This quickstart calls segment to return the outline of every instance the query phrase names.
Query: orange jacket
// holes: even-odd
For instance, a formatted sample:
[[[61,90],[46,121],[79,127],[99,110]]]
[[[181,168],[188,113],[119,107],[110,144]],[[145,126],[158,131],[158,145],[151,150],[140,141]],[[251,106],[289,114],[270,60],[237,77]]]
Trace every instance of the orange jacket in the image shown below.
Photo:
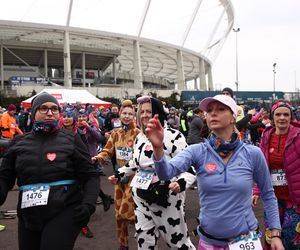
[[[2,125],[2,136],[8,138],[12,139],[15,135],[16,133],[19,134],[23,134],[23,132],[18,128],[15,117],[10,115],[7,111],[2,117],[1,119]]]

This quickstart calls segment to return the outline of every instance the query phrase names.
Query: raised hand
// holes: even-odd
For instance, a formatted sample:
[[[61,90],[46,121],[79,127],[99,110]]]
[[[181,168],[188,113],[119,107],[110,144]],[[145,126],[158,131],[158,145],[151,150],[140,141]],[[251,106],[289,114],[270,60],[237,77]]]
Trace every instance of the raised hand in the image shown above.
[[[164,134],[163,128],[158,118],[158,117],[157,113],[152,119],[150,119],[145,130],[146,132],[147,137],[152,144],[153,148],[163,148],[163,144]]]
[[[155,159],[158,160],[162,157],[164,153],[163,149],[164,129],[161,124],[158,118],[158,117],[157,113],[152,119],[150,119],[145,130],[146,132],[147,137],[152,144]]]

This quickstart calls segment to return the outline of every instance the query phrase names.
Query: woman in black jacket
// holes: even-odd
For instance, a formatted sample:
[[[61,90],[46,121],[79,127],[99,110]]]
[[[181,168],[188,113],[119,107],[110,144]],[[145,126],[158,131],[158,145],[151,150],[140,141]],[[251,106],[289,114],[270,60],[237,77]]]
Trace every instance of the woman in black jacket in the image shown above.
[[[52,96],[46,93],[42,93],[32,100],[32,117],[34,121],[32,132],[13,139],[7,151],[4,156],[0,170],[0,205],[4,204],[8,191],[12,189],[16,180],[20,190],[18,204],[18,234],[20,250],[37,250],[58,249],[65,250],[72,249],[81,228],[87,224],[91,215],[95,210],[95,204],[99,191],[99,178],[92,163],[88,152],[79,135],[74,135],[58,128],[58,124],[60,109],[57,100]]]

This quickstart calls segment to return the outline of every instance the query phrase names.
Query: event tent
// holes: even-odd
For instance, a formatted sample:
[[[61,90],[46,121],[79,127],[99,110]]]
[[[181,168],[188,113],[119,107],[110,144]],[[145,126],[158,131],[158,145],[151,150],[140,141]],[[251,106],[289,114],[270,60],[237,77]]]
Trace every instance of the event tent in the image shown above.
[[[31,107],[31,102],[34,97],[44,92],[46,92],[52,95],[57,99],[60,104],[76,104],[76,102],[81,102],[82,104],[86,104],[88,103],[97,107],[101,107],[102,106],[106,108],[110,108],[111,104],[112,103],[104,101],[96,97],[86,90],[80,89],[81,90],[69,89],[44,89],[36,95],[31,97],[27,99],[22,102],[22,107],[27,108]]]

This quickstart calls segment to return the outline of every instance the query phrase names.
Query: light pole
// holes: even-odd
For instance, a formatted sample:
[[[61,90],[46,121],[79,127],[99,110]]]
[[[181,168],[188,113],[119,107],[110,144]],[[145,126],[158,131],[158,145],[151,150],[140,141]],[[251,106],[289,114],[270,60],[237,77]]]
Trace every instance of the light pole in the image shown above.
[[[236,87],[236,91],[238,92],[239,83],[238,78],[238,33],[240,30],[240,28],[235,29],[234,27],[233,30],[235,32],[236,36],[236,83],[235,81]]]
[[[273,101],[274,101],[276,96],[275,95],[275,81],[276,69],[276,65],[278,64],[274,63],[273,64]]]

